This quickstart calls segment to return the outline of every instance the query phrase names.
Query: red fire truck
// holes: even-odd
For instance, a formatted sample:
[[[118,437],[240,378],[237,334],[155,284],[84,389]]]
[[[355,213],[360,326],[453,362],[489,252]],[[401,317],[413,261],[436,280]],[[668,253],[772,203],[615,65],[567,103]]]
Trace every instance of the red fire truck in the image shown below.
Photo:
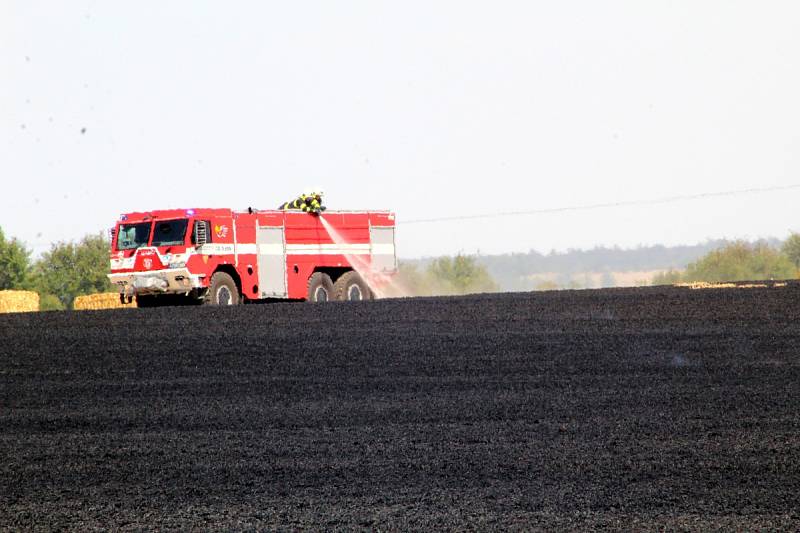
[[[295,211],[210,209],[199,208],[127,213],[123,215],[112,230],[109,280],[119,288],[121,301],[129,303],[135,298],[139,307],[184,303],[205,303],[215,305],[232,305],[244,302],[273,299],[309,300],[315,302],[331,300],[359,300],[372,298],[397,270],[395,250],[395,216],[390,212],[325,211],[321,216]]]

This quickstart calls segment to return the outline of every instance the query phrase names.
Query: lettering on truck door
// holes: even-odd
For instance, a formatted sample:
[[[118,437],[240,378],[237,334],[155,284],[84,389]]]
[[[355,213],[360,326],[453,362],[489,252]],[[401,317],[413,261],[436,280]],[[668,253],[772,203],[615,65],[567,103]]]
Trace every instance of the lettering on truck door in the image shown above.
[[[260,298],[288,298],[287,283],[287,267],[285,233],[285,227],[280,227],[258,227],[256,239],[258,251],[258,278]]]

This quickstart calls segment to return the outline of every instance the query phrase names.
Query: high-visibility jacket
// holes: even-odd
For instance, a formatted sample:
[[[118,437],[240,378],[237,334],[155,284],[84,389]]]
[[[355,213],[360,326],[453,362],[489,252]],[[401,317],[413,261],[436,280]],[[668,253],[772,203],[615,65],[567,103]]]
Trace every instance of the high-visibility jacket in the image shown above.
[[[316,196],[308,195],[302,195],[292,201],[286,202],[278,208],[282,210],[301,210],[305,212],[313,212],[321,209],[321,203]]]

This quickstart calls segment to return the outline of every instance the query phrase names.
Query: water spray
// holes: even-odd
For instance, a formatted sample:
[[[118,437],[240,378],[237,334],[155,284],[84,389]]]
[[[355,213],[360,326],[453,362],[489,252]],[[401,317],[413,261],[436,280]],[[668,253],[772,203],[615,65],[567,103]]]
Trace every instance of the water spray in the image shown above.
[[[352,267],[361,277],[368,286],[376,298],[394,297],[400,297],[407,296],[406,291],[399,287],[396,280],[392,277],[375,271],[364,257],[354,254],[343,253],[343,254]],[[330,223],[326,220],[324,215],[320,214],[319,217],[321,223],[328,233],[332,241],[339,246],[349,244],[339,232],[334,229]]]

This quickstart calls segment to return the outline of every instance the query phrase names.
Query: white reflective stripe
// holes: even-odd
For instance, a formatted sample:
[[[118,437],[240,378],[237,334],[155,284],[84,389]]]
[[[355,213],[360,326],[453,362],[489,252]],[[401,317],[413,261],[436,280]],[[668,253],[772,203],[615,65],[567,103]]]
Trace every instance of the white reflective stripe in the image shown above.
[[[346,250],[355,252],[360,250],[369,251],[371,246],[369,243],[359,244],[340,244],[332,243],[330,244],[286,244],[287,252],[293,251],[310,250],[318,251],[335,250]]]
[[[258,244],[258,253],[262,255],[284,255],[284,247],[282,243],[272,243],[270,244]]]
[[[255,254],[259,251],[256,244],[237,244],[237,253],[242,254]]]
[[[238,256],[239,250],[239,246],[236,245],[237,241],[237,226],[236,222],[237,218],[233,216],[232,220],[233,232],[234,252],[235,256],[234,259],[235,265],[238,269],[239,264],[239,260]]]
[[[372,244],[372,253],[376,255],[395,255],[395,248],[394,244],[388,243],[382,244]]]
[[[338,249],[325,250],[315,249],[287,250],[287,255],[370,255],[370,250],[355,250],[340,248]]]
[[[204,255],[220,254],[224,254],[226,255],[234,253],[234,244],[205,244],[197,249],[197,253]]]
[[[363,244],[286,244],[286,253],[292,255],[369,255],[371,246],[367,243]]]

